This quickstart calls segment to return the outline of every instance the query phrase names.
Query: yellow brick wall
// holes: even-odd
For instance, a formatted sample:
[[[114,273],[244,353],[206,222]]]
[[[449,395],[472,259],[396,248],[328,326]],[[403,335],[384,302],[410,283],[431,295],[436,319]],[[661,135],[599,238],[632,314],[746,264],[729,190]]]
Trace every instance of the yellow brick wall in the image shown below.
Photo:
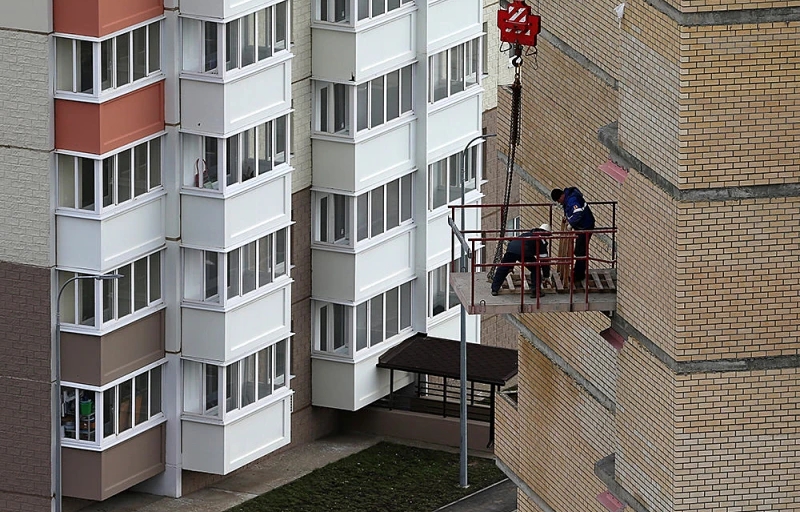
[[[679,64],[679,27],[671,20],[641,0],[627,1],[622,29],[626,32],[622,40],[622,63],[618,77],[620,99],[619,132],[620,143],[624,149],[656,171],[670,182],[677,185],[679,180],[678,173],[679,150],[676,143],[679,132],[680,75]]]
[[[796,228],[800,214],[800,198],[781,198],[737,201],[682,203],[678,205],[677,224],[680,235],[677,240],[678,269],[673,279],[677,284],[675,331],[679,339],[675,356],[680,360],[796,355],[800,341],[800,236]]]
[[[534,12],[538,3],[540,10],[542,28],[556,35],[571,47],[578,50],[590,60],[596,63],[612,75],[616,75],[619,65],[620,49],[619,40],[622,33],[619,28],[616,16],[613,11],[621,0],[597,0],[589,2],[582,0],[562,0],[555,2],[533,2]]]
[[[613,450],[613,420],[610,413],[539,352],[527,341],[522,340],[519,346],[520,389],[518,410],[521,429],[518,441],[523,462],[519,475],[549,506],[558,511],[604,512],[604,508],[596,500],[596,495],[605,489],[593,472],[593,464]]]
[[[677,204],[667,194],[638,173],[630,172],[623,186],[623,197],[619,205],[618,230],[618,265],[617,312],[649,339],[656,343],[672,357],[677,356],[675,347],[677,335],[675,331],[676,313],[676,226]]]
[[[800,6],[800,2],[795,1],[751,0],[683,0],[679,1],[675,0],[669,0],[669,3],[686,13],[693,12],[724,11],[732,10],[755,9],[794,7]]]
[[[519,415],[515,406],[510,399],[503,396],[498,396],[495,403],[495,438],[494,453],[496,457],[512,470],[515,474],[519,475],[521,471],[521,466],[519,436]]]
[[[673,512],[673,475],[676,443],[674,420],[675,375],[648,352],[634,339],[629,339],[620,354],[616,422],[617,445],[616,450],[616,480],[651,512]]]
[[[700,188],[788,183],[796,183],[800,174],[800,163],[797,158],[800,142],[800,63],[797,57],[800,21],[737,26],[686,27],[681,30],[681,118],[679,144],[681,155],[679,161],[681,187]]]
[[[800,408],[800,369],[788,369],[737,373],[681,375],[676,378],[675,435],[682,445],[675,455],[676,493],[674,511],[795,511],[800,510],[800,453],[796,450],[800,440],[798,412]]]

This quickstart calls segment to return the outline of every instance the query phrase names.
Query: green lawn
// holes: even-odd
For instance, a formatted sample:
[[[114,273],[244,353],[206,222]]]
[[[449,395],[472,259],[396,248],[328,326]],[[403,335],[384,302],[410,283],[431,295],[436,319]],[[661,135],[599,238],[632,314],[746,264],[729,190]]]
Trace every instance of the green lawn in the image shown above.
[[[228,512],[327,512],[336,511],[359,512],[429,512],[503,479],[504,475],[496,466],[493,460],[470,457],[468,469],[469,488],[463,490],[459,485],[459,455],[451,453],[382,442],[377,445],[316,470],[302,478],[235,507]]]

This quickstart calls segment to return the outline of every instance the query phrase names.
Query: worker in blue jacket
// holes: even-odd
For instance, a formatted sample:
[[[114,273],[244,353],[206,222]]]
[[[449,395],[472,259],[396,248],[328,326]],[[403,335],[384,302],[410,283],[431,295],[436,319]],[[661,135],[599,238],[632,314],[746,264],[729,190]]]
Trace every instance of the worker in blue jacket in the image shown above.
[[[562,205],[565,217],[573,230],[587,232],[578,234],[573,253],[576,259],[574,268],[573,281],[576,285],[585,278],[587,263],[586,259],[579,259],[586,257],[588,245],[591,237],[591,230],[595,229],[595,219],[590,208],[579,189],[575,187],[568,187],[564,189],[552,189],[550,198]]]
[[[550,265],[543,265],[538,267],[529,263],[548,258],[548,241],[542,237],[550,235],[550,227],[547,223],[518,235],[520,238],[510,241],[500,263],[513,263],[520,262],[525,263],[531,277],[528,281],[529,285],[533,287],[532,278],[536,275],[536,286],[540,285],[538,268],[541,268],[541,277],[549,280],[550,272]],[[496,267],[491,287],[492,295],[497,295],[506,277],[514,267],[509,265]],[[525,241],[523,255],[523,242],[522,238],[530,238]]]

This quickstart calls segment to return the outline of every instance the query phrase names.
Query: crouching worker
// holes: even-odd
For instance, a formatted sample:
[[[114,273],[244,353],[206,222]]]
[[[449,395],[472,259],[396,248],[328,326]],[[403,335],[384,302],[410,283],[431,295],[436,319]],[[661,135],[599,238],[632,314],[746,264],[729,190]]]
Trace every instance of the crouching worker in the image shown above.
[[[528,264],[549,257],[548,249],[549,245],[545,239],[536,237],[525,241],[524,256],[523,251],[522,240],[517,239],[510,242],[500,263],[510,263],[523,262],[530,273],[529,283],[535,295],[534,286],[539,287],[542,279],[547,280],[550,276],[550,265],[537,266]],[[491,287],[492,296],[496,296],[509,273],[514,267],[509,265],[496,267]],[[539,227],[522,233],[518,237],[527,238],[534,237],[538,234],[542,236],[549,236],[551,227],[547,224],[543,224]],[[535,286],[532,282],[535,275]],[[540,276],[539,267],[541,270],[541,279]]]

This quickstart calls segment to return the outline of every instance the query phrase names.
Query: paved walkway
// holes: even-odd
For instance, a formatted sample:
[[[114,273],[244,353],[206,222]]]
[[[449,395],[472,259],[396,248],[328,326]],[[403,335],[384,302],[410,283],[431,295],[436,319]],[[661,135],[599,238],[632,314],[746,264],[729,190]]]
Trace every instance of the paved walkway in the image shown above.
[[[62,512],[222,512],[236,505],[295,480],[318,468],[358,452],[379,442],[381,437],[349,434],[329,437],[290,449],[266,461],[254,464],[206,488],[176,499],[130,491],[126,491],[102,502],[92,502],[65,498]],[[516,488],[507,480],[489,488],[442,508],[441,512],[513,512],[516,508]]]

